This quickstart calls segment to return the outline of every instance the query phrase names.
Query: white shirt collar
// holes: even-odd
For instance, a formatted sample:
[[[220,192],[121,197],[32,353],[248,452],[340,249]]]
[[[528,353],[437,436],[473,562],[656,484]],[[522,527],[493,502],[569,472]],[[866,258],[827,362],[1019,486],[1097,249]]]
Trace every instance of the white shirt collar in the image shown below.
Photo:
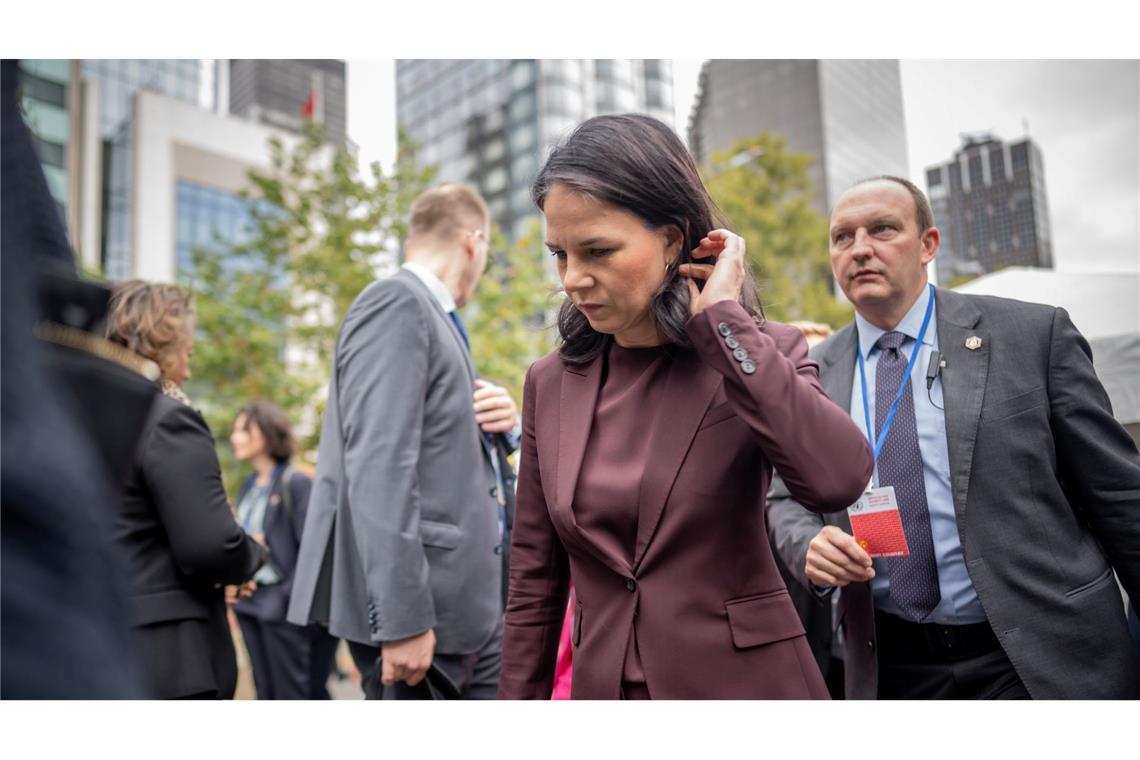
[[[926,285],[917,299],[894,330],[902,333],[913,340],[917,339],[931,294],[930,286]],[[865,360],[868,359],[878,340],[886,331],[872,324],[857,312],[855,317],[859,342],[859,348]],[[932,311],[931,324],[928,328],[923,340],[924,344],[934,347],[935,335],[936,306]]]
[[[404,263],[402,267],[418,277],[428,289],[446,313],[456,311],[457,307],[453,297],[444,284],[430,269],[418,263],[409,261]]]

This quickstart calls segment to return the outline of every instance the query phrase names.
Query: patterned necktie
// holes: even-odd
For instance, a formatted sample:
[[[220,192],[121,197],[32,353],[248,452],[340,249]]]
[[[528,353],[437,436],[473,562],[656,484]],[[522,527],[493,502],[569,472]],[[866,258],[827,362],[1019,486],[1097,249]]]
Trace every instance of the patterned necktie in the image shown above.
[[[890,597],[907,616],[916,621],[921,621],[937,606],[941,598],[923,472],[923,462],[918,440],[913,391],[912,387],[901,395],[897,412],[877,463],[880,484],[894,487],[900,511],[901,520],[909,548],[909,556],[888,559]],[[881,351],[876,370],[876,432],[881,431],[891,404],[900,386],[905,380],[907,361],[899,350],[907,336],[895,330],[882,335],[876,344]]]

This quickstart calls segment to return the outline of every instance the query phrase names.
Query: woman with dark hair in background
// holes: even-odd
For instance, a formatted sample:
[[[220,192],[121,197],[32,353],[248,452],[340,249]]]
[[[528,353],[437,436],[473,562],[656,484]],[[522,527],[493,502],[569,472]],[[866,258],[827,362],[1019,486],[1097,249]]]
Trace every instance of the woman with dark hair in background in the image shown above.
[[[246,405],[236,416],[230,438],[237,459],[251,464],[255,472],[243,483],[237,499],[237,516],[244,529],[269,548],[269,561],[254,575],[252,594],[237,600],[234,608],[251,661],[258,699],[329,699],[326,683],[332,664],[326,640],[332,638],[317,627],[304,628],[285,621],[312,482],[311,478],[288,464],[296,451],[291,424],[283,411],[270,401],[256,400]]]
[[[856,501],[869,481],[873,461],[868,445],[848,414],[826,398],[799,330],[764,320],[745,261],[745,241],[722,226],[689,154],[671,129],[648,116],[622,115],[588,119],[552,152],[533,185],[533,197],[546,218],[547,240],[567,297],[559,316],[561,348],[532,365],[525,383],[523,437],[500,687],[500,697],[549,699],[569,579],[573,577],[577,598],[573,631],[573,698],[827,698],[826,689],[772,555],[764,524],[765,495],[775,465],[801,504],[824,511]]]
[[[262,564],[265,552],[234,520],[223,486],[213,438],[203,418],[191,408],[181,386],[190,375],[189,360],[193,346],[194,316],[190,296],[174,285],[149,284],[135,280],[114,287],[107,327],[107,338],[156,363],[160,367],[162,394],[157,397],[142,435],[114,527],[116,541],[129,558],[132,633],[152,696],[162,698],[232,698],[237,676],[234,648],[227,621],[223,586],[248,581]]]

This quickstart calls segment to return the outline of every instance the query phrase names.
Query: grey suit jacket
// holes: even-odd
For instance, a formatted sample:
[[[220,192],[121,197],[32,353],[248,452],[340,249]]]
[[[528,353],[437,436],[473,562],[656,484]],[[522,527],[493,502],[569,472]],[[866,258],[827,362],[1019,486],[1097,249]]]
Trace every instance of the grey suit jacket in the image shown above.
[[[476,651],[487,642],[501,620],[501,551],[494,474],[471,408],[475,374],[470,355],[453,323],[419,279],[406,270],[366,288],[352,304],[340,328],[319,451],[319,460],[300,549],[288,619],[296,624],[325,623],[333,635],[364,644],[401,639],[434,628],[437,653],[462,654]]]
[[[1031,696],[1044,699],[1140,697],[1140,658],[1129,637],[1122,602],[1112,569],[1131,598],[1140,598],[1140,455],[1124,429],[1113,419],[1108,398],[1094,371],[1089,346],[1061,308],[936,289],[938,346],[947,364],[942,375],[952,490],[959,534],[969,575],[993,630]],[[848,698],[874,698],[877,693],[877,662],[872,599],[868,583],[844,587],[840,599]],[[824,525],[824,517],[803,508],[782,491],[769,501],[769,536],[800,583],[809,586],[804,570],[808,544]],[[856,349],[856,333],[853,323],[815,348],[823,389],[840,406],[849,408]],[[845,511],[826,516],[826,521],[851,532]],[[968,350],[964,344],[971,335],[983,339],[980,349]]]

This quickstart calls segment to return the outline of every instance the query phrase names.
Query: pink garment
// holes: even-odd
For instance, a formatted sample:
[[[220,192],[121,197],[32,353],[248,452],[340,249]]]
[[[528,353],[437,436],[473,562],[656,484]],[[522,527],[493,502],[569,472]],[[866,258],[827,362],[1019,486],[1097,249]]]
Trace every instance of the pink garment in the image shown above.
[[[569,598],[557,652],[552,700],[569,700],[571,696],[572,666],[573,649],[571,640],[576,602],[576,593],[571,582]]]

